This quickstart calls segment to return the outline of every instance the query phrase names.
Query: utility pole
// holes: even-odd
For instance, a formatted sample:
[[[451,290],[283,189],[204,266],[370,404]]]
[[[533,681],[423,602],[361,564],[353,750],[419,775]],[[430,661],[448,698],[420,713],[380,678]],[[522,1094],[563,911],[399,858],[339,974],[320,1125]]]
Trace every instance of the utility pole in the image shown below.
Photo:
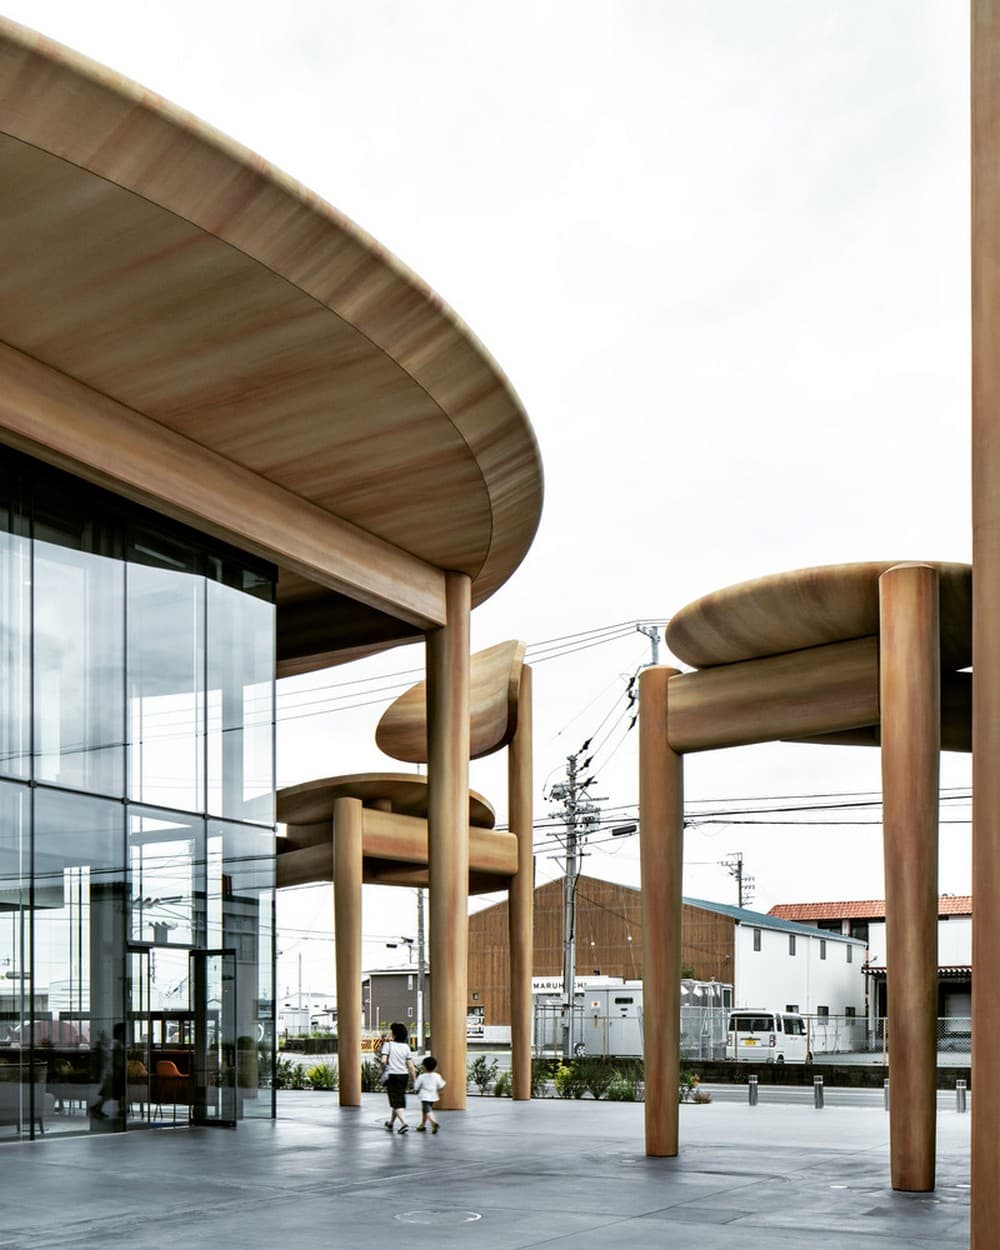
[[[658,626],[652,625],[642,625],[636,624],[636,630],[650,639],[651,645],[651,665],[658,665],[659,661],[659,649],[660,631]]]
[[[720,863],[737,882],[738,896],[738,906],[742,908],[753,900],[755,885],[755,880],[753,876],[744,873],[743,866],[743,852],[730,853],[730,854]]]
[[[418,1045],[421,1050],[426,1049],[425,1026],[424,1022],[425,1014],[425,928],[424,893],[422,889],[417,889],[417,1005],[416,1003]]]
[[[599,809],[595,803],[586,801],[586,787],[594,782],[592,778],[580,779],[580,774],[590,765],[590,758],[579,764],[579,753],[567,756],[567,780],[552,787],[549,795],[556,800],[562,800],[563,806],[560,813],[566,830],[566,858],[564,884],[563,948],[563,996],[565,1012],[564,1043],[564,1057],[572,1059],[575,1044],[574,1027],[576,941],[575,925],[576,913],[576,892],[581,860],[580,843],[599,823]]]

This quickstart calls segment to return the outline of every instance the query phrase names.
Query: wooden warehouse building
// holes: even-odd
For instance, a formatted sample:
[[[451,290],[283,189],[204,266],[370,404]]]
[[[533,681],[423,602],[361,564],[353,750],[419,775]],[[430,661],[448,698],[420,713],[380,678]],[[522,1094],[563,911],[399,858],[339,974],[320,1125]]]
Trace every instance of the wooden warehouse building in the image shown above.
[[[576,976],[602,975],[635,979],[642,977],[642,933],[641,894],[637,888],[580,875],[577,887],[576,928]],[[503,1025],[510,1022],[507,903],[502,902],[469,916],[469,1002],[487,1025]],[[684,902],[682,909],[682,968],[684,975],[700,980],[732,982],[737,908],[713,910],[709,906]],[[558,879],[536,888],[534,896],[534,976],[539,977],[560,977],[563,967],[563,879]]]
[[[731,985],[733,1006],[769,1006],[836,1015],[865,1016],[865,943],[846,934],[833,934],[796,921],[702,899],[684,899],[681,904],[681,974],[690,979]],[[642,977],[642,918],[640,890],[582,875],[576,885],[576,976],[616,976],[632,981]],[[469,1013],[486,1025],[510,1024],[506,906],[503,902],[469,917]],[[562,878],[535,889],[535,958],[532,972],[538,978],[562,978]]]

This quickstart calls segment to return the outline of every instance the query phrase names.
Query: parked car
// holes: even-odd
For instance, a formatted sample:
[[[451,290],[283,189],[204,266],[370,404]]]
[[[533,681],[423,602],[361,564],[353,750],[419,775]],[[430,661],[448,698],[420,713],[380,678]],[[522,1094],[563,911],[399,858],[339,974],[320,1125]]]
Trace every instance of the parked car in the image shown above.
[[[726,1053],[727,1059],[760,1063],[805,1062],[809,1061],[807,1032],[804,1018],[798,1014],[756,1009],[741,1009],[732,1011],[729,1018]]]
[[[78,1046],[87,1043],[89,1029],[87,1024],[75,1021],[35,1019],[34,1024],[34,1046]],[[25,1049],[29,1046],[31,1026],[28,1022],[10,1027],[7,1042],[11,1047]]]

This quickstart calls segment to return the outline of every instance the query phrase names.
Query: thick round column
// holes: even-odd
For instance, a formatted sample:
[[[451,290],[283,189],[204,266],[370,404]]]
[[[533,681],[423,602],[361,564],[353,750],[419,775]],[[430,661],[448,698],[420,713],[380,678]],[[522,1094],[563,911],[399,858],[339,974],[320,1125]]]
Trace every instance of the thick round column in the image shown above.
[[[533,943],[533,899],[534,879],[532,776],[532,673],[526,664],[522,669],[519,687],[517,728],[508,749],[508,828],[518,838],[518,871],[511,884],[508,896],[512,1086],[512,1097],[517,1101],[531,1098],[531,1059]]]
[[[655,666],[642,671],[639,682],[639,808],[642,921],[643,1015],[645,1084],[645,1150],[649,1156],[675,1156],[678,1152],[678,1119],[683,819],[683,758],[670,748],[668,738],[668,687],[677,670]]]
[[[361,1106],[361,1053],[362,1007],[361,977],[363,808],[360,799],[336,798],[333,807],[334,919],[338,1026],[339,1101],[341,1106]]]
[[[940,692],[939,588],[937,570],[925,565],[900,565],[880,577],[880,687],[890,1087],[892,1091],[890,1118],[891,1173],[893,1189],[922,1192],[934,1189],[935,1166],[938,969],[937,955]]]
[[[428,805],[428,833],[431,994],[431,1045],[446,1083],[441,1095],[441,1109],[466,1109],[468,962],[468,895],[469,849],[468,783],[470,740],[470,665],[469,620],[471,608],[471,580],[464,574],[449,572],[446,576],[447,625],[427,633]]]
[[[1000,1225],[1000,908],[1000,596],[1000,168],[995,157],[1000,147],[1000,0],[975,0],[972,6],[972,390],[973,627],[973,832],[972,843],[973,921],[972,961],[974,967],[971,1138],[971,1250],[994,1250]]]

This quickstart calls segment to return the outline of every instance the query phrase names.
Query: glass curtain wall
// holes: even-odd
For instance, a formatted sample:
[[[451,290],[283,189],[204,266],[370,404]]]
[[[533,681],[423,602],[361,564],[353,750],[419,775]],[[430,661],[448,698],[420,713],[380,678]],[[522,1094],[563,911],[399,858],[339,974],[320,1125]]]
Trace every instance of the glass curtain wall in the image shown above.
[[[0,781],[0,1138],[26,1130],[31,1123],[32,1098],[30,1054],[18,1044],[25,1035],[36,1004],[31,975],[30,940],[30,790],[25,786]]]
[[[0,675],[0,773],[12,777],[28,777],[30,773],[31,697],[30,682],[31,632],[30,615],[31,599],[31,555],[27,515],[21,498],[22,490],[20,474],[13,473],[8,476],[0,494]]]
[[[34,791],[33,980],[41,1002],[20,1039],[34,1052],[36,1101],[42,1089],[46,1104],[41,1115],[36,1105],[36,1128],[46,1132],[76,1126],[92,1107],[91,1120],[109,1127],[124,1127],[126,1108],[114,1089],[115,1066],[120,1068],[124,1012],[125,926],[128,904],[123,857],[122,805],[117,801],[38,786]]]
[[[33,613],[34,779],[88,792],[119,796],[123,793],[124,697],[124,569],[120,528],[106,518],[79,516],[71,498],[38,499],[33,526]]]
[[[272,977],[274,954],[274,878],[272,841],[268,831],[230,822],[210,821],[208,830],[209,898],[208,947],[235,951],[238,993],[236,1005],[236,1083],[239,1116],[267,1117],[271,1116],[271,1091],[275,1040]]]
[[[0,1137],[102,1131],[185,1118],[193,1100],[196,1035],[207,1019],[190,967],[201,950],[233,951],[236,1038],[230,1053],[217,1044],[220,1067],[235,1074],[237,1115],[271,1115],[273,1050],[274,752],[274,570],[203,536],[14,453],[0,450],[0,774],[0,952]]]
[[[132,526],[128,545],[127,594],[129,797],[140,802],[189,811],[205,810],[205,590],[199,551],[191,545],[144,527]]]
[[[224,818],[274,824],[274,661],[272,589],[256,576],[216,561],[215,566],[220,580],[208,581],[208,767],[209,811]]]

